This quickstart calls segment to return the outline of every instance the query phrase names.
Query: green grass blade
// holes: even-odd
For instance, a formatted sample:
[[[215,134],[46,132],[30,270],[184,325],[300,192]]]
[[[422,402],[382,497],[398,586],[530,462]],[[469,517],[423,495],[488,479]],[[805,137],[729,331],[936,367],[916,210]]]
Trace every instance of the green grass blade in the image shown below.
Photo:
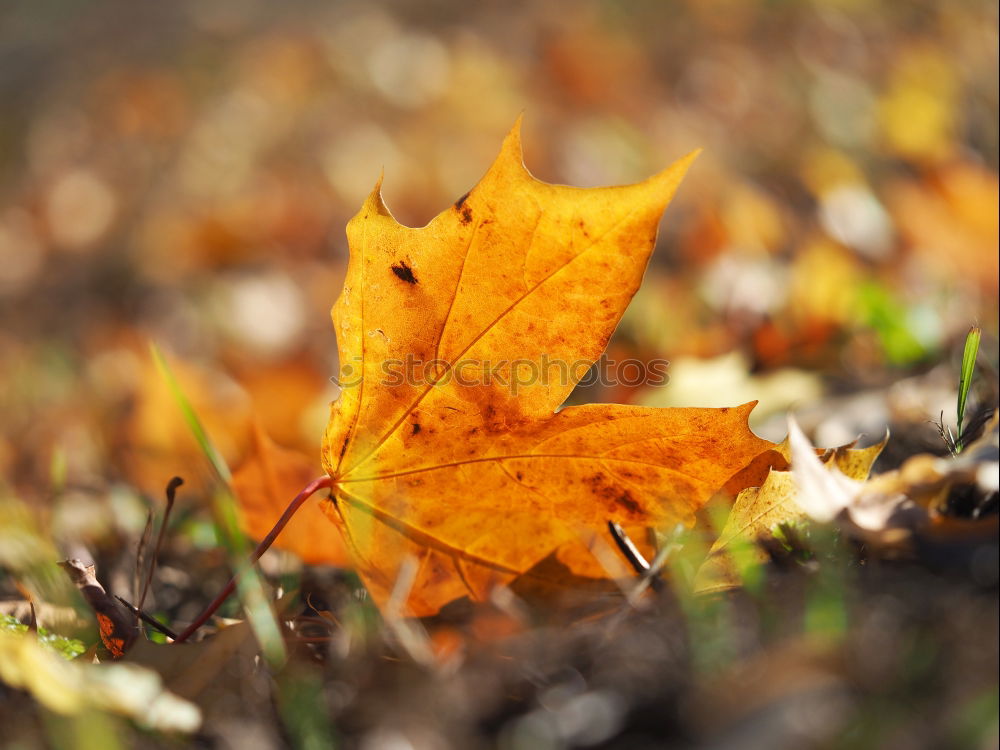
[[[266,659],[274,668],[283,665],[287,656],[279,625],[271,608],[263,579],[255,565],[249,562],[252,546],[242,531],[238,518],[238,509],[230,487],[232,475],[227,463],[209,437],[194,409],[158,347],[151,342],[151,351],[157,368],[167,383],[170,390],[197,442],[221,481],[222,488],[213,495],[213,514],[217,539],[226,549],[230,566],[237,578],[237,594]]]
[[[222,488],[213,497],[213,510],[220,541],[227,551],[230,566],[237,578],[237,593],[251,627],[261,647],[264,657],[272,667],[277,668],[285,664],[287,653],[279,625],[272,609],[264,580],[256,566],[250,562],[252,547],[240,526],[236,501],[228,488]]]
[[[963,425],[968,394],[970,390],[981,339],[981,329],[977,326],[973,326],[967,335],[963,355],[959,385],[957,408],[957,436],[956,447],[959,452],[963,448],[962,439]]]
[[[212,442],[193,408],[159,348],[155,343],[150,343],[151,352],[157,368],[166,381],[173,397],[180,409],[184,418],[192,432],[202,451],[223,483],[228,486],[232,478],[230,470],[226,462]]]

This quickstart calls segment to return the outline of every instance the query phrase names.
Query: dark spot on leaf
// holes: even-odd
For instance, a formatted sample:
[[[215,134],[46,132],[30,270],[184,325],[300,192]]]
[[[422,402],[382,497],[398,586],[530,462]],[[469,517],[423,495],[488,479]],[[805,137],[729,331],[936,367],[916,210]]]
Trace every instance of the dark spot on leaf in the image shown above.
[[[523,480],[523,472],[519,471],[517,472],[516,473],[516,477],[519,481],[522,480]]]
[[[471,191],[461,196],[455,203],[454,205],[457,210],[461,210]]]
[[[614,484],[609,482],[603,473],[599,472],[583,479],[584,483],[588,485],[595,496],[600,498],[609,503],[613,503],[628,513],[634,515],[641,515],[642,509],[638,502],[632,497],[628,490],[623,490]]]
[[[482,428],[485,434],[498,434],[510,431],[515,426],[520,422],[517,414],[505,413],[498,413],[497,409],[491,404],[486,404],[481,412]]]
[[[469,224],[472,220],[472,211],[468,206],[464,206],[461,210],[462,222],[465,225]]]
[[[349,442],[349,435],[345,436],[340,452],[340,459],[342,459],[346,452]]]
[[[401,261],[391,267],[392,272],[401,280],[410,284],[417,284],[418,282],[411,268],[403,261]]]
[[[620,496],[616,498],[617,504],[623,508],[631,514],[636,515],[640,514],[641,509],[638,503],[631,497],[630,493],[626,489]]]
[[[422,429],[420,423],[412,423],[412,435],[416,435],[420,433],[421,429]]]

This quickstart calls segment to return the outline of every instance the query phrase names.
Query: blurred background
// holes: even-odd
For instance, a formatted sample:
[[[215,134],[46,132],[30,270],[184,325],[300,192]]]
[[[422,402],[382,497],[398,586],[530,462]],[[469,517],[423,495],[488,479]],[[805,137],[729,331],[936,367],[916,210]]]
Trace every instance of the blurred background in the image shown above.
[[[108,507],[122,523],[142,524],[145,510],[127,497],[159,497],[168,478],[180,473],[195,489],[206,465],[149,354],[149,341],[159,344],[227,461],[238,463],[256,418],[278,442],[317,457],[338,357],[328,311],[340,289],[348,255],[343,227],[385,168],[384,200],[402,224],[422,225],[476,184],[517,116],[524,112],[525,163],[540,180],[586,186],[639,181],[698,146],[705,149],[667,213],[652,265],[608,355],[671,359],[671,384],[654,390],[613,388],[578,398],[652,404],[723,405],[761,398],[755,427],[770,438],[783,436],[782,414],[792,407],[825,445],[908,418],[927,442],[940,411],[952,422],[961,344],[971,323],[984,326],[980,402],[993,398],[997,344],[998,65],[997,4],[990,1],[934,2],[690,0],[673,2],[497,2],[411,1],[69,2],[36,0],[0,5],[0,474],[23,499],[51,509],[53,533],[104,535]]]

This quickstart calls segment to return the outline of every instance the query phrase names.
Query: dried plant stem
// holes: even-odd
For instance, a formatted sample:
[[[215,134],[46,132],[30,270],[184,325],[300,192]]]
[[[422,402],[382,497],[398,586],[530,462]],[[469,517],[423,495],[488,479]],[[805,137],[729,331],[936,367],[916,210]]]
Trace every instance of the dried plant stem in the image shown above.
[[[182,478],[175,476],[169,482],[165,490],[166,498],[166,506],[163,519],[160,527],[153,553],[149,563],[147,572],[137,603],[134,608],[138,617],[142,619],[142,610],[148,593],[158,560],[166,530],[174,503],[177,489],[184,483]],[[151,524],[147,521],[147,531],[151,529]],[[145,540],[146,531],[142,534]],[[152,519],[152,513],[149,518]]]
[[[172,631],[169,627],[161,623],[129,602],[121,596],[115,595],[116,599],[138,618],[159,632],[173,640],[177,640],[177,634]]]
[[[327,475],[313,480],[293,499],[277,522],[257,547],[251,557],[251,562],[258,560],[274,541],[300,507],[318,490],[332,487],[332,479]],[[202,613],[177,637],[176,642],[184,642],[199,628],[207,621],[236,588],[237,576],[234,576]]]
[[[626,559],[635,572],[641,576],[646,575],[650,569],[650,564],[645,559],[634,543],[619,524],[613,521],[608,521],[608,525],[609,531],[616,545],[621,553]]]

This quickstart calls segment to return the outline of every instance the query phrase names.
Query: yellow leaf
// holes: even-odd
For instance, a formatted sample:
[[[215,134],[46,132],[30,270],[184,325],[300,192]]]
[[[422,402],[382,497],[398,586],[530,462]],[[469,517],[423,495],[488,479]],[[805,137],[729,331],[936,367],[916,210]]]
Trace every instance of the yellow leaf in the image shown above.
[[[77,715],[95,709],[129,717],[144,727],[165,731],[193,732],[200,727],[202,717],[198,707],[165,688],[160,677],[150,670],[133,664],[117,664],[98,665],[66,660],[40,645],[32,635],[0,632],[0,680],[9,685],[26,690],[46,708],[63,715]]]
[[[743,572],[748,567],[759,565],[767,561],[768,554],[757,545],[758,541],[773,538],[773,531],[779,524],[804,520],[808,517],[801,501],[800,488],[794,472],[777,470],[772,468],[761,486],[744,489],[737,497],[721,534],[711,548],[707,557],[697,573],[694,589],[701,594],[739,587],[743,580]],[[830,474],[831,482],[835,476],[845,477],[853,482],[863,482],[868,476],[874,462],[889,440],[887,435],[880,442],[866,448],[856,449],[848,445],[823,452],[818,461]],[[777,449],[783,456],[790,457],[792,450],[787,439]],[[802,469],[793,463],[793,469]]]
[[[52,711],[63,714],[78,713],[87,704],[78,665],[72,664],[48,651],[29,635],[0,632],[0,680],[9,685],[27,690],[41,703]]]
[[[694,157],[694,153],[640,184],[583,190],[534,180],[522,163],[519,126],[514,127],[491,169],[471,192],[419,230],[398,225],[382,202],[378,185],[348,227],[351,256],[345,287],[333,310],[341,361],[342,393],[333,408],[323,447],[323,465],[333,481],[332,502],[323,505],[348,540],[357,568],[377,603],[404,601],[403,614],[428,615],[459,596],[483,599],[496,584],[508,583],[557,552],[559,572],[595,579],[608,575],[587,549],[612,520],[629,527],[692,523],[695,511],[772,444],[753,435],[746,423],[753,404],[721,409],[660,409],[613,405],[560,406],[601,353],[642,278],[662,213]],[[401,566],[410,558],[417,564],[406,591],[396,590]]]

